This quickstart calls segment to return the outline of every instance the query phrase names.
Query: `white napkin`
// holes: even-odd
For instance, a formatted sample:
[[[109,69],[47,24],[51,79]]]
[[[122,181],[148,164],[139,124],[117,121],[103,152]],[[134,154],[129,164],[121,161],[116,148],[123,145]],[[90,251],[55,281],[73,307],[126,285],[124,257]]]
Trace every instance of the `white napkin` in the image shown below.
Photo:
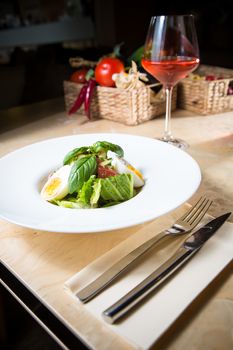
[[[135,286],[153,271],[173,253],[185,238],[184,237],[170,238],[159,244],[149,252],[132,268],[113,283],[105,291],[83,306],[101,322],[103,326],[111,328],[116,333],[127,341],[137,349],[149,349],[187,307],[198,295],[224,268],[233,259],[233,224],[225,223],[218,231],[202,248],[198,253],[158,290],[151,293],[150,297],[141,303],[125,318],[121,321],[113,325],[107,324],[102,317],[102,312]],[[156,223],[152,222],[111,250],[96,260],[76,274],[65,283],[65,287],[76,299],[78,304],[80,302],[75,296],[76,292],[94,279],[121,257],[145,240],[155,234]]]

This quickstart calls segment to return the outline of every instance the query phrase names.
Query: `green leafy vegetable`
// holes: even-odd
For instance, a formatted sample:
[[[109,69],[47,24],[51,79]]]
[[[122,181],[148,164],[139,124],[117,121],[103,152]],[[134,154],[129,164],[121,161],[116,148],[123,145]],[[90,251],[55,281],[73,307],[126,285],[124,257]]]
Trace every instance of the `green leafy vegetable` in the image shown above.
[[[108,202],[102,206],[104,208],[113,206],[122,203],[119,201],[111,201],[113,202]]]
[[[133,197],[134,193],[133,184],[133,176],[130,174],[123,174],[114,176],[105,179],[101,179],[101,190],[100,197],[105,201],[113,201],[117,202],[121,201],[125,201]]]
[[[91,152],[95,153],[104,157],[106,157],[107,151],[109,151],[109,150],[116,153],[117,154],[121,157],[125,156],[124,155],[124,152],[122,148],[118,145],[105,141],[98,141],[92,145],[91,148]]]
[[[63,162],[63,165],[69,164],[73,161],[77,160],[77,158],[81,155],[90,153],[89,152],[89,147],[84,147],[86,146],[82,147],[76,148],[71,151],[65,155]]]
[[[121,157],[123,157],[124,153],[122,148],[119,146],[106,141],[98,141],[91,146],[92,147],[87,147],[85,146],[73,149],[73,150],[66,154],[63,161],[63,165],[69,164],[74,161],[80,158],[80,156],[92,154],[95,155],[100,155],[104,157],[106,157],[107,153],[107,151],[111,150],[117,154]]]
[[[85,204],[90,204],[90,200],[93,192],[93,186],[95,178],[95,175],[93,175],[85,182],[84,183],[80,191],[79,190],[79,195],[80,201],[84,203]]]
[[[124,157],[124,151],[119,145],[106,141],[97,141],[91,146],[86,146],[75,148],[66,154],[63,160],[64,165],[70,164],[69,171],[69,177],[65,179],[65,186],[68,187],[68,194],[63,196],[64,197],[58,200],[54,195],[54,199],[49,202],[65,208],[79,209],[88,208],[102,208],[116,205],[130,199],[136,195],[138,191],[134,187],[134,179],[132,174],[128,174],[126,168],[124,173],[119,174],[117,168],[115,166],[112,158],[107,158],[107,152],[111,151],[115,153],[120,157]]]
[[[81,209],[90,208],[90,205],[87,205],[80,201],[81,200],[77,200],[74,202],[75,201],[63,200],[56,200],[55,203],[59,206],[66,208],[77,209]]]
[[[71,194],[75,192],[78,192],[82,187],[85,181],[87,181],[90,177],[90,176],[95,174],[96,173],[97,165],[96,157],[94,156],[86,156],[84,157],[79,159],[74,162],[71,169],[68,181],[68,185],[69,193]]]
[[[101,189],[101,178],[100,180],[99,178],[95,180],[93,187],[93,191],[92,195],[90,199],[90,203],[91,207],[96,207],[98,203],[100,197]]]

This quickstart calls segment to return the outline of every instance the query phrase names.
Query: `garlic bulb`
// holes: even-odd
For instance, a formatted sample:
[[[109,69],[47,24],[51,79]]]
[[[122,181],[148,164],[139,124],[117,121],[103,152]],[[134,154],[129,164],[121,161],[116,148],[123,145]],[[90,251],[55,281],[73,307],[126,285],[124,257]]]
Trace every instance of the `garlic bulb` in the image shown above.
[[[113,74],[112,78],[115,82],[117,88],[120,88],[128,90],[137,89],[142,88],[140,87],[144,86],[144,82],[145,82],[149,81],[145,73],[142,73],[138,71],[136,63],[132,60],[132,67],[130,68],[128,73],[124,72]]]

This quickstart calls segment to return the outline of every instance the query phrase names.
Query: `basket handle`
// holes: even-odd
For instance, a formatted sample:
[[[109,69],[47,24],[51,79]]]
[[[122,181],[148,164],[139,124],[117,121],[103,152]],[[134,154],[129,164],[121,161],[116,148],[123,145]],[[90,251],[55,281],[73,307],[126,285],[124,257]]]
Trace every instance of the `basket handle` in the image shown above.
[[[86,60],[81,57],[74,57],[69,59],[69,63],[72,68],[78,68],[82,66],[87,66],[92,67],[92,68],[96,66],[97,62],[98,61],[92,61]]]

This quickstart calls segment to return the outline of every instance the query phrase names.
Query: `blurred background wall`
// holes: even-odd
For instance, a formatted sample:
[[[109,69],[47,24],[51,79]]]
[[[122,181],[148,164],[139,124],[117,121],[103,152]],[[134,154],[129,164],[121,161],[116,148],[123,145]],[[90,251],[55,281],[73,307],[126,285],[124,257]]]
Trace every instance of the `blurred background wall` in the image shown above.
[[[115,45],[123,42],[122,49],[122,54],[127,56],[144,43],[146,33],[151,15],[174,13],[180,14],[191,13],[195,15],[201,58],[201,63],[233,68],[232,9],[232,0],[194,1],[190,0],[185,4],[180,1],[145,0],[140,2],[131,0],[0,0],[0,110],[16,106],[31,103],[56,97],[63,96],[63,80],[68,79],[72,71],[68,61],[70,57],[80,56],[87,59],[96,60],[102,55],[111,52]]]

